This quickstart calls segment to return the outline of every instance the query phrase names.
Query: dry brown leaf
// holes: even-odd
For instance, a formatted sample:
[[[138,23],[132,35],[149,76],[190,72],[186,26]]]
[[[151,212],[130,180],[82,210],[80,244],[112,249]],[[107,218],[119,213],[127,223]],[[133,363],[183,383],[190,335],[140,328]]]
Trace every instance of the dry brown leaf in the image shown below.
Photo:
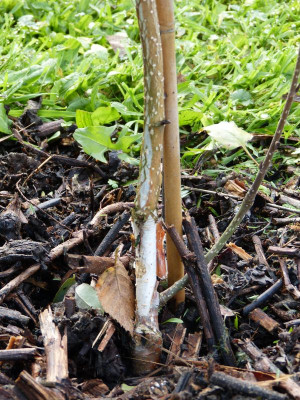
[[[238,197],[243,198],[245,195],[247,191],[242,182],[235,180],[228,180],[225,185],[224,187],[227,191],[229,194],[234,195]]]
[[[119,32],[113,35],[106,36],[106,38],[115,53],[119,50],[119,56],[122,58],[126,53],[126,49],[129,45],[129,39],[127,34],[124,30],[123,32]]]
[[[102,273],[98,280],[96,287],[97,293],[101,304],[105,312],[109,314],[114,319],[125,329],[132,334],[133,332],[133,324],[135,303],[134,294],[134,289],[131,281],[125,268],[121,262],[117,261],[114,267],[110,267],[106,271]]]
[[[224,281],[219,275],[215,274],[211,275],[211,278],[213,285],[219,284],[223,284],[224,282]]]
[[[247,261],[253,258],[252,257],[252,256],[248,254],[245,250],[231,242],[225,246],[227,246],[229,248],[242,259]]]

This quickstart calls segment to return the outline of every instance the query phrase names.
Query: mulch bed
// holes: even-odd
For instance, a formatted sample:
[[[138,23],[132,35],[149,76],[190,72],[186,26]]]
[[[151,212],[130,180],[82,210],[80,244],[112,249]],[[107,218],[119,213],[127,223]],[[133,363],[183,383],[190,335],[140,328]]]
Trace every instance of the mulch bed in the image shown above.
[[[268,174],[270,194],[259,193],[251,210],[245,217],[228,246],[208,265],[236,360],[236,366],[223,366],[222,351],[210,353],[197,307],[197,300],[191,287],[186,288],[186,302],[175,310],[167,304],[160,313],[164,349],[161,361],[151,376],[133,377],[129,334],[109,316],[90,309],[78,309],[72,286],[60,302],[52,303],[62,284],[73,276],[75,284],[90,283],[113,262],[113,251],[122,243],[122,261],[134,281],[131,227],[129,219],[135,196],[134,185],[120,186],[138,177],[138,168],[120,161],[115,152],[109,153],[107,165],[97,163],[82,153],[72,138],[73,126],[64,128],[59,120],[44,125],[33,110],[28,109],[20,119],[14,119],[14,140],[1,139],[0,158],[0,364],[0,399],[93,399],[100,398],[131,399],[232,399],[262,398],[267,399],[300,398],[299,378],[300,374],[300,254],[299,246],[300,211],[299,179],[290,166]],[[200,173],[196,178],[190,171],[183,171],[183,185],[189,189],[182,202],[195,222],[204,249],[210,249],[233,217],[247,189],[247,178],[234,173],[213,179]],[[57,384],[49,382],[51,375],[49,359],[61,349],[66,359],[61,359],[61,368],[67,368],[68,377]],[[60,141],[47,143],[44,139],[60,129]],[[111,179],[119,183],[120,187],[113,189],[107,182]],[[96,213],[105,208],[104,216],[94,220]],[[170,318],[180,318],[184,323],[169,322]],[[99,257],[107,263],[99,268]]]

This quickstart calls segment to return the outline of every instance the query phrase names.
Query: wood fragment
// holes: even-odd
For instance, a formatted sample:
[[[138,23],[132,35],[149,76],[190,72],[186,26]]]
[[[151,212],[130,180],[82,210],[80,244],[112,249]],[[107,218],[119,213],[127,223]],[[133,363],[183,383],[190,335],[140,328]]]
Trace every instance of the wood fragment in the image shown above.
[[[222,387],[225,389],[229,390],[234,393],[247,395],[252,397],[256,397],[256,398],[260,397],[266,400],[282,400],[287,399],[287,396],[268,389],[263,388],[252,382],[245,381],[241,379],[233,377],[229,375],[222,372],[214,372],[210,379],[210,383],[214,385]]]
[[[258,257],[259,263],[264,265],[269,269],[270,267],[265,256],[260,238],[256,235],[255,234],[252,238],[253,244],[254,244],[256,253]]]
[[[209,226],[214,238],[214,241],[217,242],[220,238],[220,234],[217,226],[216,221],[213,215],[211,214],[209,214]]]
[[[10,362],[13,361],[28,360],[34,358],[34,357],[37,353],[35,348],[20,348],[18,349],[0,350],[0,361]]]
[[[112,214],[113,213],[122,212],[126,210],[128,210],[134,207],[134,203],[132,202],[118,202],[109,205],[99,210],[95,215],[89,224],[89,228],[95,229],[100,226],[99,225],[102,219],[108,215]]]
[[[7,309],[9,308],[5,307],[0,306],[0,319],[4,319],[18,322],[22,325],[26,325],[29,323],[30,319],[29,317],[22,314],[19,311],[15,310]]]
[[[166,364],[170,365],[174,359],[175,358],[180,356],[181,351],[181,347],[183,343],[185,336],[186,332],[186,328],[184,328],[182,324],[177,324],[172,341],[172,343],[170,349],[168,353]]]
[[[278,322],[277,322],[272,318],[267,315],[264,311],[259,308],[255,308],[249,315],[250,319],[257,323],[269,332],[274,334],[274,331],[278,330],[279,326],[280,326]]]
[[[68,366],[67,343],[67,339],[66,330],[62,338],[61,336],[58,327],[56,327],[53,321],[53,316],[50,307],[46,309],[41,313],[39,318],[42,332],[46,355],[47,363],[47,381],[56,383],[60,382],[68,377]]]
[[[192,333],[188,334],[188,335],[186,339],[187,346],[187,350],[183,351],[181,356],[184,358],[191,360],[196,359],[194,360],[198,359],[198,357],[202,341],[202,332],[198,332],[193,334]]]
[[[65,400],[66,397],[59,391],[54,388],[52,389],[45,387],[36,381],[28,372],[24,370],[19,376],[16,381],[16,385],[26,397],[27,399],[34,400]]]

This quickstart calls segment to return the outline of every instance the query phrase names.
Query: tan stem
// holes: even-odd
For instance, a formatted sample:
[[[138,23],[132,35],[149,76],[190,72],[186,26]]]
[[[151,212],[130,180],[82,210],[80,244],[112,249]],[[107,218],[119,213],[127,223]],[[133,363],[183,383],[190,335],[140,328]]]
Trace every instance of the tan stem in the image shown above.
[[[165,220],[167,225],[174,225],[178,233],[182,236],[182,218],[181,195],[180,153],[179,128],[177,98],[177,79],[175,49],[175,34],[174,13],[173,0],[156,0],[157,9],[159,21],[163,55],[164,81],[165,103],[165,117],[170,123],[165,126],[164,143],[163,148],[164,194]],[[179,254],[168,233],[167,235],[168,284],[170,286],[183,277],[184,273],[184,268]],[[177,304],[183,302],[185,298],[184,289],[176,294],[175,299]]]

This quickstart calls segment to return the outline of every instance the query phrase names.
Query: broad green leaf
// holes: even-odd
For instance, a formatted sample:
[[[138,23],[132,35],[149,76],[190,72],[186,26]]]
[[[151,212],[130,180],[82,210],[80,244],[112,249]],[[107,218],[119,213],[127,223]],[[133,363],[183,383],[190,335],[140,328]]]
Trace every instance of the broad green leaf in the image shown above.
[[[98,126],[108,124],[119,119],[120,115],[116,109],[111,107],[99,107],[92,113],[91,117],[93,126]]]
[[[53,300],[53,303],[61,302],[64,298],[65,294],[66,294],[70,287],[76,283],[75,275],[73,275],[73,276],[65,281],[61,286],[57,292]]]
[[[103,315],[103,309],[100,302],[95,288],[86,283],[83,283],[75,288],[75,298],[76,304],[79,309],[94,309],[99,310]]]
[[[105,163],[107,162],[105,158],[104,154],[108,149],[110,145],[112,145],[110,138],[111,134],[115,131],[115,126],[110,127],[98,126],[100,127],[95,127],[91,126],[93,127],[80,128],[75,131],[73,136],[78,143],[82,146],[84,151],[89,155],[102,162]]]
[[[120,103],[116,102],[112,102],[111,105],[113,107],[122,115],[127,116],[140,116],[143,114],[140,112],[132,111],[130,110],[124,105]]]
[[[248,141],[252,139],[253,135],[241,129],[232,121],[228,122],[224,121],[217,124],[211,125],[203,128],[208,134],[216,142],[220,145],[228,149],[233,149],[239,147],[245,148]]]
[[[74,138],[80,143],[86,153],[92,156],[96,159],[105,163],[107,162],[103,154],[108,150],[120,150],[124,152],[128,151],[131,144],[141,139],[141,134],[132,135],[128,136],[122,135],[123,130],[120,134],[120,138],[113,142],[111,139],[111,135],[116,130],[116,126],[107,127],[103,126],[90,126],[92,127],[81,128],[77,129],[74,134]]]
[[[184,110],[179,113],[179,125],[181,126],[188,125],[192,125],[201,120],[203,113],[191,110]]]
[[[94,125],[91,117],[92,113],[87,111],[81,110],[77,109],[79,110],[76,110],[76,123],[78,127],[79,128],[83,128]]]
[[[9,120],[6,114],[5,108],[3,103],[0,103],[0,132],[7,134],[10,134],[11,132],[9,128]]]

